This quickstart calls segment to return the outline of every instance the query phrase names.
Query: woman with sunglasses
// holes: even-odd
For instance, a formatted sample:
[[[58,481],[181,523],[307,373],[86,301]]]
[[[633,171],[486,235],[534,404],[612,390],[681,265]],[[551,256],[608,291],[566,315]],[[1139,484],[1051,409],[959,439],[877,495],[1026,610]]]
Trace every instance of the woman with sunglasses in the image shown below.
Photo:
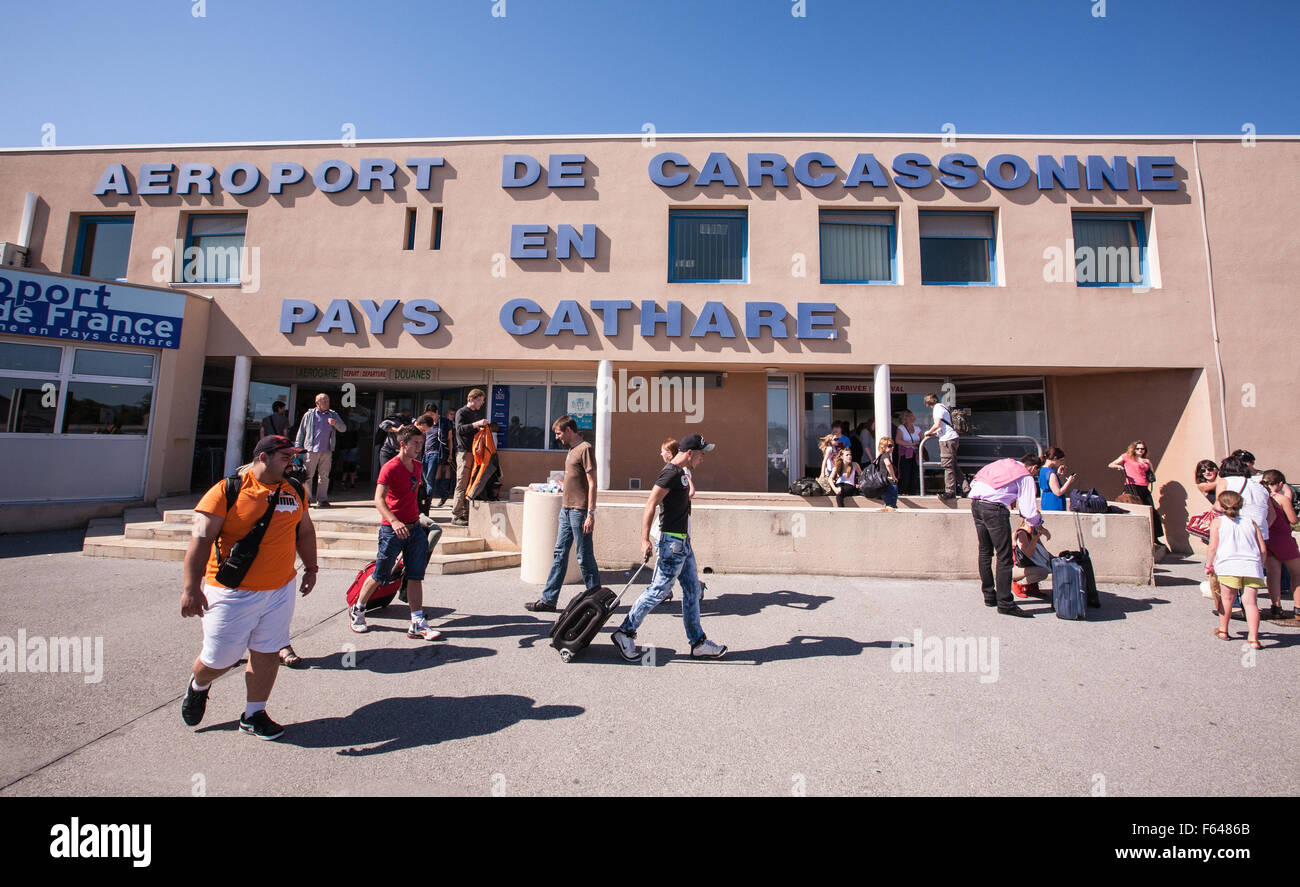
[[[1131,443],[1124,454],[1110,463],[1107,467],[1123,471],[1125,478],[1123,491],[1136,497],[1144,504],[1152,507],[1153,540],[1159,544],[1164,544],[1162,540],[1164,533],[1161,517],[1155,508],[1151,492],[1151,487],[1155,479],[1153,465],[1147,455],[1148,450],[1144,441],[1138,440]]]
[[[1197,463],[1195,471],[1195,483],[1198,490],[1204,495],[1211,505],[1215,505],[1215,500],[1218,477],[1218,465],[1212,460],[1205,459]]]

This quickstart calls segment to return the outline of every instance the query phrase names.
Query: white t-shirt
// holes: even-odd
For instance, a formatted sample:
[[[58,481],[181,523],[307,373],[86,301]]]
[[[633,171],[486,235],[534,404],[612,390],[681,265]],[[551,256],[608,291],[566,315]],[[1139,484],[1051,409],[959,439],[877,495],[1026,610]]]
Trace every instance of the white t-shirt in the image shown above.
[[[1218,544],[1214,565],[1215,573],[1221,575],[1263,578],[1262,557],[1256,537],[1254,522],[1245,516],[1244,510],[1236,520],[1221,516],[1217,518]]]
[[[941,402],[936,404],[933,409],[933,423],[940,423],[940,431],[938,435],[939,442],[944,442],[958,439],[959,435],[952,426],[951,421],[951,414],[947,407]]]
[[[1265,541],[1269,539],[1269,527],[1267,518],[1269,495],[1260,482],[1253,478],[1230,477],[1225,479],[1225,488],[1241,495],[1243,499],[1243,505],[1241,509],[1241,516],[1249,518],[1258,525]]]

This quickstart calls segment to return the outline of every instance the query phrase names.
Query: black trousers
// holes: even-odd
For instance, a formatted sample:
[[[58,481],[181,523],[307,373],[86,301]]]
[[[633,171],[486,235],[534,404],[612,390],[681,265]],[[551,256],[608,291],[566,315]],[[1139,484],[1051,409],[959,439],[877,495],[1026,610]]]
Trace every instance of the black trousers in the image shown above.
[[[983,500],[977,499],[970,502],[977,535],[979,550],[978,568],[985,602],[1004,607],[1015,606],[1015,600],[1011,592],[1012,558],[1012,535],[1009,509]],[[992,567],[991,560],[996,556],[996,570]]]
[[[1124,492],[1134,495],[1142,501],[1142,503],[1151,507],[1153,541],[1157,542],[1164,536],[1164,529],[1161,517],[1155,508],[1152,495],[1149,486],[1130,484],[1126,483],[1123,488]]]
[[[899,491],[905,495],[919,493],[919,479],[918,456],[908,458],[899,456],[896,467]]]

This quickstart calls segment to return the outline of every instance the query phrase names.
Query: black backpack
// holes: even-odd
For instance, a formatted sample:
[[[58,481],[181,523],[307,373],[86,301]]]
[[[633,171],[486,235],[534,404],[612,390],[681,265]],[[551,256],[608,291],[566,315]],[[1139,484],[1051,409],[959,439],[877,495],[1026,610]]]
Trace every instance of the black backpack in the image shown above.
[[[795,481],[789,488],[789,493],[793,495],[802,496],[806,497],[819,495],[823,492],[815,480],[811,478],[802,478]]]
[[[974,427],[971,420],[972,412],[970,408],[955,408],[948,408],[952,419],[950,426],[960,435],[966,435],[972,433]]]

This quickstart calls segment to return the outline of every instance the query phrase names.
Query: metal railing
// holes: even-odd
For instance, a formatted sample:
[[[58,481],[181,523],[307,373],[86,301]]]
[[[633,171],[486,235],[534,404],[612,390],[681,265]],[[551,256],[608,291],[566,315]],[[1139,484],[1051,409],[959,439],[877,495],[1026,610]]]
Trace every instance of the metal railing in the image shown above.
[[[958,458],[958,466],[968,477],[974,472],[966,472],[964,465],[982,467],[990,462],[1003,458],[1018,458],[1030,451],[1042,456],[1042,447],[1035,438],[1025,435],[972,435],[962,435]],[[918,469],[920,495],[925,496],[925,473],[927,469],[943,469],[940,461],[925,461],[925,446],[933,442],[938,451],[938,438],[932,437],[922,441],[919,450],[920,459]],[[970,455],[973,449],[977,455]]]

